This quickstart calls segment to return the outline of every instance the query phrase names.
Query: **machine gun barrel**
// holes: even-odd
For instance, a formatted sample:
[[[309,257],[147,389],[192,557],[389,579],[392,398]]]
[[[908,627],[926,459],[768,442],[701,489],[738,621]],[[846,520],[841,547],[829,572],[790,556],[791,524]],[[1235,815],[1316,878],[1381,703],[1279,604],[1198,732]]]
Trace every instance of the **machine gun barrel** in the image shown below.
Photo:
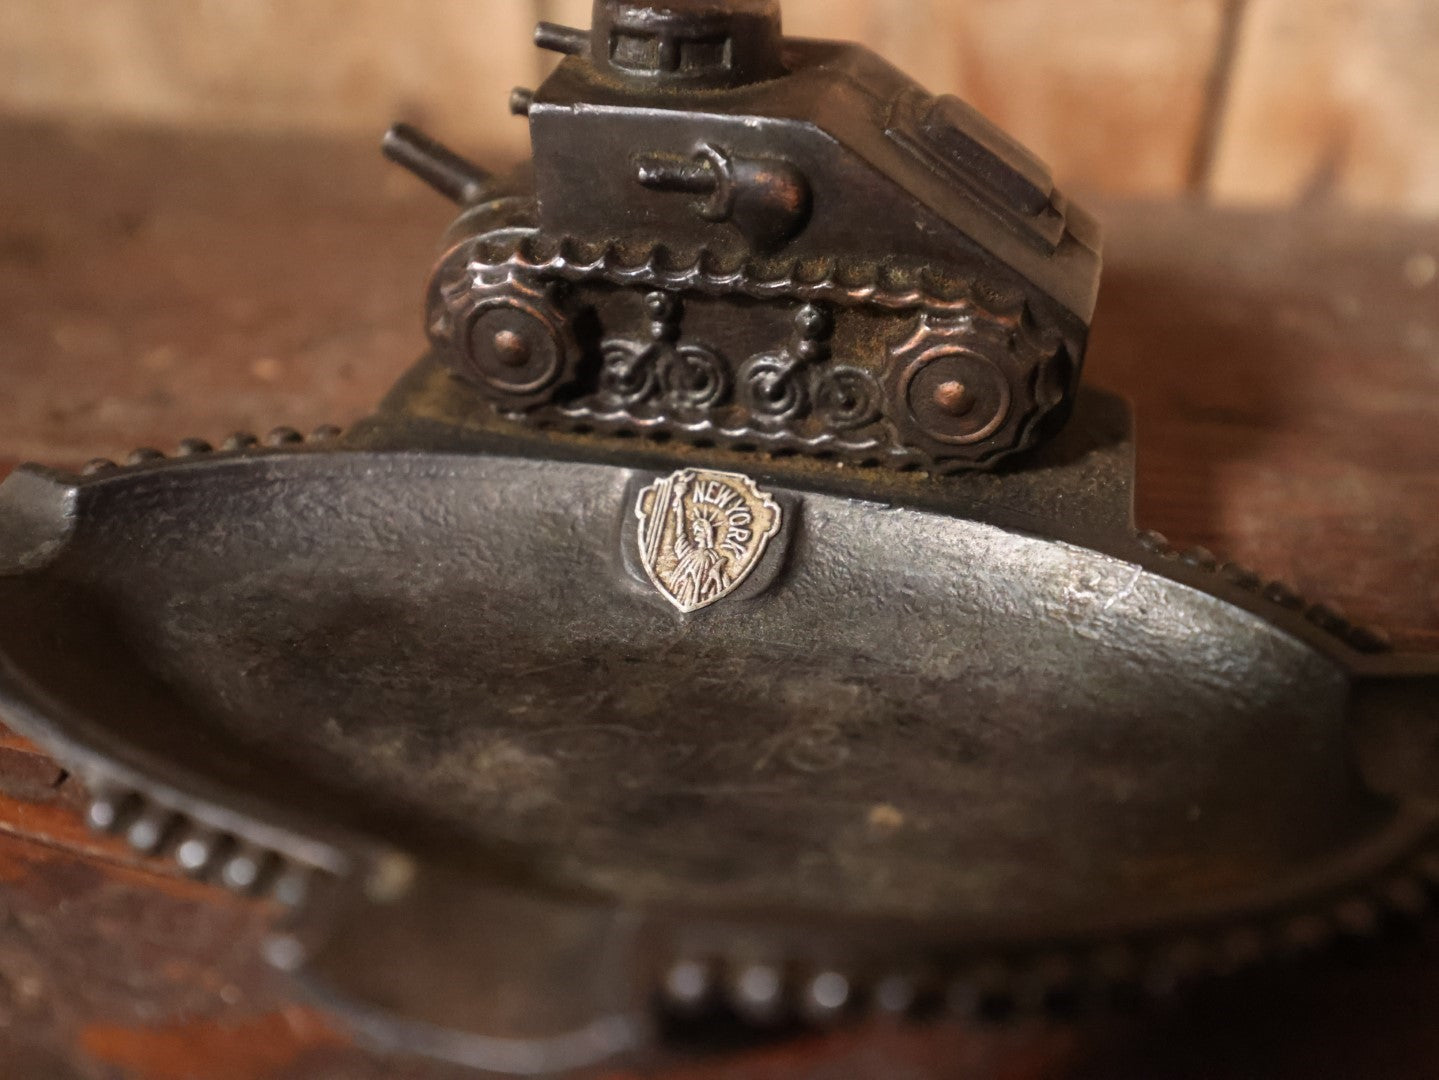
[[[408,124],[396,124],[386,133],[382,145],[383,152],[387,158],[409,170],[445,197],[464,207],[483,201],[491,187],[493,175]]]

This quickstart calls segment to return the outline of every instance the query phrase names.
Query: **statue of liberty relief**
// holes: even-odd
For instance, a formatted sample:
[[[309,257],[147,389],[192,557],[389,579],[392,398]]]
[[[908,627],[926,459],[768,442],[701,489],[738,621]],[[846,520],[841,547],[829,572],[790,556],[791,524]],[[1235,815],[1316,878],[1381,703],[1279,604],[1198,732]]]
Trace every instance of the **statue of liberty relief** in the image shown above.
[[[721,550],[721,540],[727,527],[723,513],[713,506],[704,504],[685,505],[685,496],[690,488],[688,478],[676,481],[672,504],[672,519],[675,524],[674,552],[677,562],[671,585],[677,599],[685,608],[692,609],[706,605],[725,593],[731,582],[729,559]]]
[[[780,530],[782,507],[743,474],[685,469],[656,481],[641,492],[633,507],[640,524],[637,533],[639,562],[653,585],[686,615],[724,599],[747,579],[763,556],[769,542]]]

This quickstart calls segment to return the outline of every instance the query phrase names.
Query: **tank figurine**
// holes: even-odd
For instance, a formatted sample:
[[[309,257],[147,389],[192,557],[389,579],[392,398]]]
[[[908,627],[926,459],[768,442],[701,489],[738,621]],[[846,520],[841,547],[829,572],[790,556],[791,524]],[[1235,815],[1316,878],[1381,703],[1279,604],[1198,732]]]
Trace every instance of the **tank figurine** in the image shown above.
[[[443,362],[493,407],[522,422],[586,431],[653,434],[705,444],[940,472],[987,467],[1034,445],[1062,425],[1078,383],[1100,272],[1098,228],[1090,216],[1059,194],[1045,165],[961,100],[931,95],[865,47],[783,37],[777,0],[597,0],[590,32],[541,23],[536,43],[567,56],[537,91],[516,90],[511,107],[530,121],[534,161],[510,179],[491,176],[405,125],[388,133],[386,151],[463,207],[429,287],[428,332]]]

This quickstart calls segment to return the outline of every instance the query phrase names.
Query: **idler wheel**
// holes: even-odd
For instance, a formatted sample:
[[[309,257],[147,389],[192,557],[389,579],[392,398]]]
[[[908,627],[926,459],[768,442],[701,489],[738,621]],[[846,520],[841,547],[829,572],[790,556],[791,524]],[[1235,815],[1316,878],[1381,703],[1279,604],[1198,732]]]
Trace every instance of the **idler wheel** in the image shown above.
[[[964,446],[980,442],[995,434],[1009,418],[1013,395],[1006,374],[991,360],[965,349],[942,348],[926,354],[911,362],[901,377],[899,389],[905,410],[916,426],[929,438],[950,445]]]
[[[885,417],[892,424],[898,444],[911,454],[913,463],[941,472],[990,467],[1008,455],[1034,445],[1038,422],[1064,404],[1064,387],[1056,385],[1037,391],[1047,369],[1059,374],[1070,369],[1055,364],[1064,353],[1064,342],[1055,334],[1041,330],[1025,315],[1007,320],[978,313],[957,315],[929,312],[921,314],[908,339],[890,350],[885,379]]]
[[[570,322],[544,282],[512,278],[496,284],[475,286],[464,299],[456,350],[456,372],[480,388],[504,407],[524,409],[547,403],[574,372],[578,350]]]

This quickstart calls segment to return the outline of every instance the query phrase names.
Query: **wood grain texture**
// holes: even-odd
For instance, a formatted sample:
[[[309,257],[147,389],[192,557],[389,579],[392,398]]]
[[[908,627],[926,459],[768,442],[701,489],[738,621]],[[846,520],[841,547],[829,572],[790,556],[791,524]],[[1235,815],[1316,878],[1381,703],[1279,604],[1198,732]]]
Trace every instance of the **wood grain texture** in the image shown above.
[[[267,131],[343,131],[379,135],[397,118],[433,126],[462,145],[483,133],[485,144],[519,154],[526,146],[526,128],[508,115],[509,89],[532,79],[536,62],[526,43],[532,30],[533,10],[529,0],[423,0],[398,4],[389,0],[0,0],[0,105],[19,113],[116,119]]]
[[[795,34],[863,40],[937,91],[960,93],[1047,158],[1069,190],[1171,196],[1193,188],[1198,161],[1203,193],[1222,201],[1281,204],[1316,198],[1439,212],[1439,11],[1431,0],[1005,0],[786,0],[787,25]],[[132,120],[262,131],[379,132],[397,117],[419,122],[461,146],[481,144],[504,159],[525,151],[526,128],[507,114],[508,91],[515,85],[532,85],[555,61],[529,46],[531,26],[539,17],[586,27],[591,0],[204,0],[0,0],[0,110],[28,115]],[[1234,79],[1222,80],[1225,11],[1243,14]],[[1211,169],[1209,110],[1221,140]]]
[[[850,37],[870,44],[935,91],[958,93],[1045,158],[1064,187],[1122,194],[1174,194],[1184,189],[1199,130],[1209,76],[1221,27],[1222,0],[1095,0],[1080,4],[1058,4],[1048,0],[873,0],[835,4],[822,0],[788,0],[787,23],[795,33]]]
[[[1428,0],[1249,0],[1241,32],[1228,108],[1223,121],[1211,192],[1219,200],[1264,205],[1335,202],[1370,208],[1401,207],[1431,215],[1439,210],[1439,6]]]
[[[1429,251],[1439,244],[1439,229],[1404,219],[1129,205],[1108,213],[1107,266],[1087,369],[1090,380],[1120,391],[1134,402],[1139,429],[1139,520],[1185,545],[1200,544],[1284,580],[1314,598],[1335,603],[1360,620],[1388,628],[1406,647],[1439,652],[1439,306],[1439,280]]]
[[[0,456],[61,460],[120,455],[144,443],[168,447],[189,434],[218,439],[230,430],[349,422],[366,412],[422,343],[421,306],[427,262],[453,208],[406,173],[384,162],[368,139],[337,146],[309,138],[0,126],[0,320]]]

